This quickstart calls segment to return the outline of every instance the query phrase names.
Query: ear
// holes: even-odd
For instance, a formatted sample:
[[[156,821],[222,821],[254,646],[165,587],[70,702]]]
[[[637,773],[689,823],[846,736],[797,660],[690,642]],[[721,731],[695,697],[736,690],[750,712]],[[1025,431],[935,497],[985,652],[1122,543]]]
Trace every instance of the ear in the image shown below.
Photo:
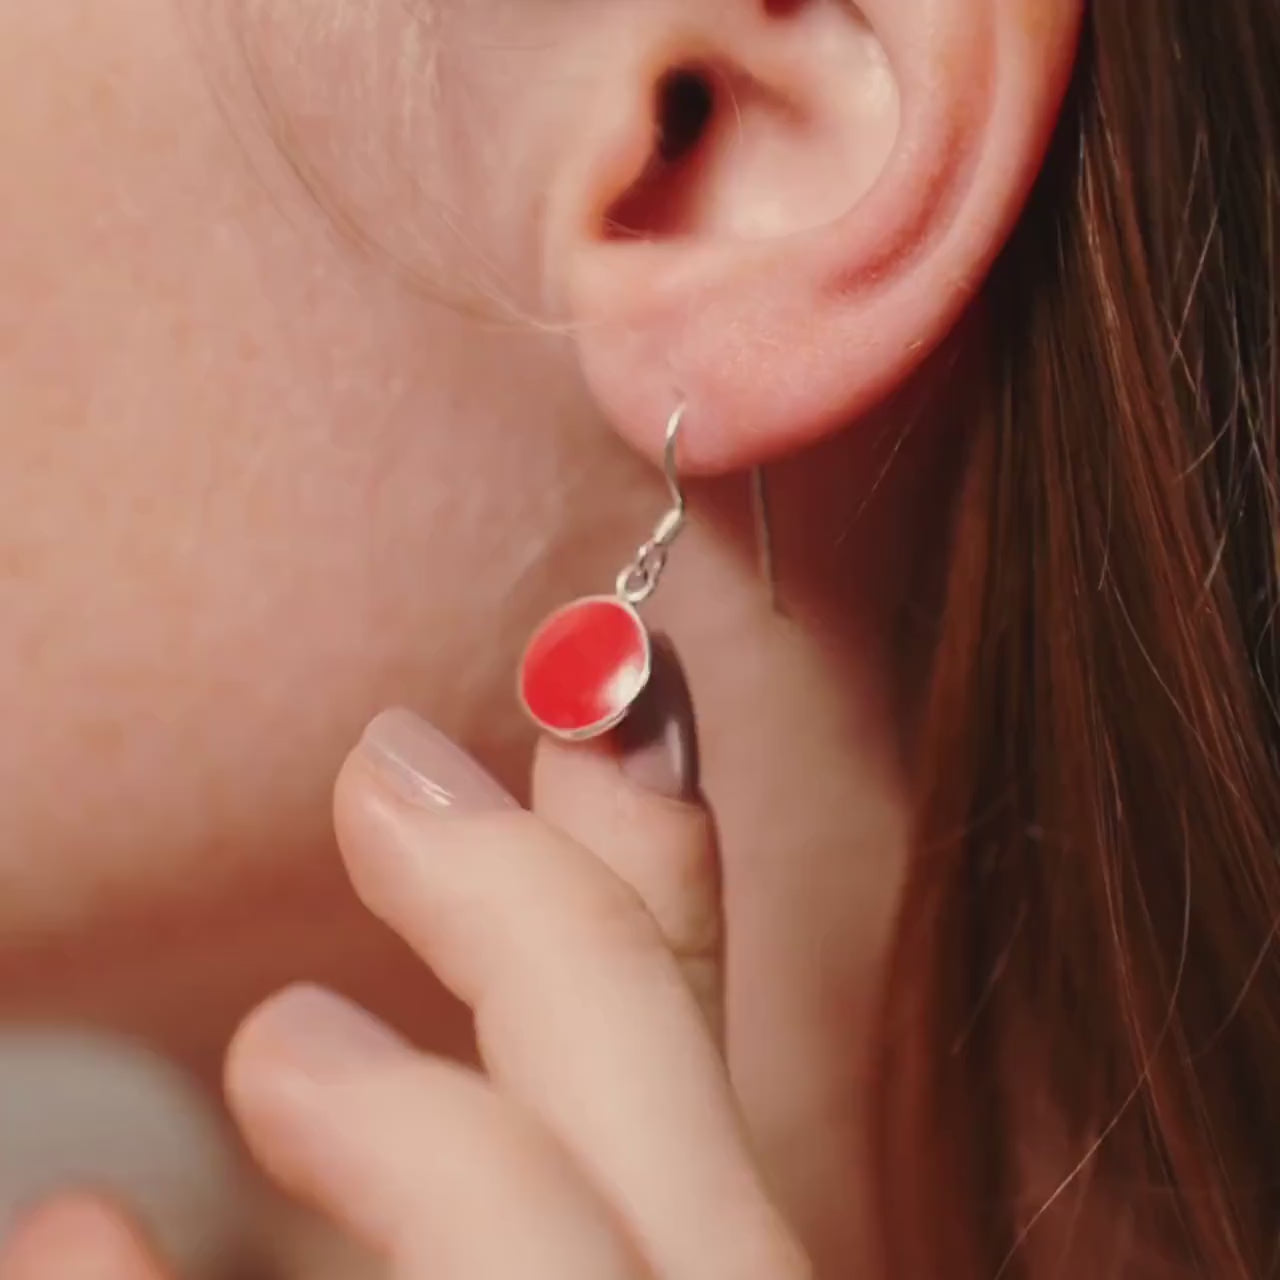
[[[588,384],[625,437],[651,457],[660,453],[666,419],[677,402],[687,404],[681,465],[704,473],[741,468],[802,446],[853,421],[899,387],[951,331],[977,292],[1021,211],[1051,137],[1074,60],[1084,0],[864,0],[859,9],[849,0],[613,0],[595,28],[590,101],[582,103],[549,204],[550,259],[573,321]]]

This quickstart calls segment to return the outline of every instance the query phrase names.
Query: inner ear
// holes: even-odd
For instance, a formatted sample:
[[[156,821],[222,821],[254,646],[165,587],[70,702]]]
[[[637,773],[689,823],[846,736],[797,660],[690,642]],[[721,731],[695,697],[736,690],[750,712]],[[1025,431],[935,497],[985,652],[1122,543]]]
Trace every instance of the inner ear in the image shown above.
[[[695,237],[765,239],[829,224],[844,215],[871,186],[889,156],[900,123],[896,81],[873,31],[854,13],[787,0],[774,0],[759,37],[715,59],[677,63],[658,79],[649,98],[648,152],[640,173],[607,206],[597,234],[605,241],[659,241]]]
[[[605,211],[603,231],[606,238],[650,239],[665,238],[689,229],[697,187],[697,169],[723,106],[713,72],[706,66],[692,65],[672,70],[661,79],[654,92],[653,148],[645,168],[635,182]]]
[[[694,152],[710,126],[716,109],[715,89],[708,72],[702,68],[693,67],[671,72],[659,85],[657,96],[658,156],[665,165],[677,165]]]

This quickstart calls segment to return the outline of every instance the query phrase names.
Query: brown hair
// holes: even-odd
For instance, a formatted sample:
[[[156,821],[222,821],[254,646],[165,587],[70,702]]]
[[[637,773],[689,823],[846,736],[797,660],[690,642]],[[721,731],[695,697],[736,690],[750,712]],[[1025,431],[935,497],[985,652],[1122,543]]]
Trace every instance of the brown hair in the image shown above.
[[[996,393],[978,434],[962,509],[923,741],[919,843],[887,995],[879,1150],[890,1273],[905,1280],[1064,1276],[1263,1277],[1280,1267],[1280,639],[1275,631],[1280,460],[1280,3],[1275,0],[1097,0],[1090,7],[1077,75],[1053,150],[1026,216],[993,275],[986,299]]]

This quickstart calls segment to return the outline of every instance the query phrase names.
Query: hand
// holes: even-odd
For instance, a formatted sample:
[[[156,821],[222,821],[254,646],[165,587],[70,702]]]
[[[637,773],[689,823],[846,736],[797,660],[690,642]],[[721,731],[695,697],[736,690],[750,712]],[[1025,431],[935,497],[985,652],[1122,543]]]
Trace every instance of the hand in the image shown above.
[[[623,761],[602,750],[543,743],[536,760],[533,813],[520,811],[478,768],[400,712],[379,720],[342,772],[336,795],[337,828],[348,870],[360,895],[474,1011],[485,1076],[420,1053],[361,1010],[314,989],[287,991],[251,1015],[232,1047],[227,1071],[231,1103],[256,1157],[283,1185],[329,1214],[391,1261],[396,1276],[482,1280],[802,1280],[808,1264],[770,1199],[750,1154],[718,1042],[722,978],[719,886],[712,821],[689,790],[689,743],[678,711],[650,708],[649,739]]]
[[[543,743],[535,767],[533,813],[522,812],[477,766],[403,712],[379,718],[338,779],[335,812],[344,859],[359,894],[475,1012],[484,1076],[417,1051],[364,1011],[311,987],[284,992],[251,1015],[232,1044],[227,1071],[229,1098],[249,1144],[269,1173],[387,1258],[401,1280],[808,1280],[809,1264],[774,1206],[751,1156],[722,1056],[722,919],[713,824],[697,797],[692,721],[678,668],[663,649],[648,706],[627,724],[620,752]],[[0,1257],[0,1280],[165,1280],[167,1273],[142,1238],[106,1204],[77,1196],[50,1204],[27,1220]]]

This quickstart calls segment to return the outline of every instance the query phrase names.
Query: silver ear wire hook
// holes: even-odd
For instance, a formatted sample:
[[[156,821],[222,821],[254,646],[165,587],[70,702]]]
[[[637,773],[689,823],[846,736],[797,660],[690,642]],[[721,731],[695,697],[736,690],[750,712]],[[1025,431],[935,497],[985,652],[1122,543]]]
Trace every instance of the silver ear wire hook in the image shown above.
[[[637,551],[632,561],[617,575],[616,590],[620,598],[633,606],[641,604],[652,595],[666,566],[671,548],[684,527],[686,519],[686,500],[680,480],[678,466],[678,451],[679,433],[685,416],[685,405],[681,404],[672,413],[667,426],[664,451],[664,471],[672,503],[671,507],[658,523],[651,537]]]
[[[679,524],[683,524],[686,508],[686,501],[679,477],[677,452],[680,430],[685,416],[685,407],[682,403],[673,412],[667,424],[664,452],[664,470],[673,506],[667,520],[678,519]]]
[[[619,573],[616,583],[617,596],[632,605],[642,604],[653,594],[665,569],[671,548],[686,524],[687,506],[678,468],[678,449],[680,433],[687,407],[682,403],[673,411],[667,425],[664,450],[664,472],[672,505],[658,523],[650,539],[640,546],[631,562]],[[751,502],[761,577],[767,585],[771,610],[780,612],[767,478],[764,466],[758,466],[750,472]]]

